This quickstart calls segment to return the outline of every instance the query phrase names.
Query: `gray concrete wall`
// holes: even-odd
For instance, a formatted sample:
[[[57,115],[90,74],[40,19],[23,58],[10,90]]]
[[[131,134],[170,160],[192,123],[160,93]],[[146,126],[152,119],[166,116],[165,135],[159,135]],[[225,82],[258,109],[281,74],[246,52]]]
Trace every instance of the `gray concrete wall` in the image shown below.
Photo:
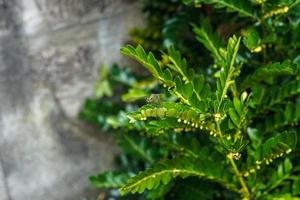
[[[109,64],[122,60],[118,50],[128,36],[127,32],[130,27],[142,25],[142,19],[139,6],[135,1],[129,0],[0,0],[0,200],[72,200],[95,196],[99,192],[89,185],[87,177],[92,174],[113,168],[114,155],[119,151],[114,147],[113,139],[77,120],[76,115],[84,99],[92,94],[93,84],[97,77],[100,64]]]

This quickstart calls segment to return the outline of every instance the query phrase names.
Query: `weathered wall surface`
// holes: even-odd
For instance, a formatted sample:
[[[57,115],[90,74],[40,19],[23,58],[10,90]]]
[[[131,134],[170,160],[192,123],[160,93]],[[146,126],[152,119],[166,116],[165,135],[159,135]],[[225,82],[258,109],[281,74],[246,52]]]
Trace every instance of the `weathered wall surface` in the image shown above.
[[[112,168],[113,164],[113,158],[117,151],[113,144],[112,139],[77,120],[76,115],[85,97],[92,95],[92,87],[97,75],[100,64],[108,64],[120,60],[119,48],[126,39],[128,28],[143,24],[139,6],[135,1],[127,0],[0,0],[0,200],[71,200],[94,196],[98,192],[90,186],[87,180],[88,175]]]

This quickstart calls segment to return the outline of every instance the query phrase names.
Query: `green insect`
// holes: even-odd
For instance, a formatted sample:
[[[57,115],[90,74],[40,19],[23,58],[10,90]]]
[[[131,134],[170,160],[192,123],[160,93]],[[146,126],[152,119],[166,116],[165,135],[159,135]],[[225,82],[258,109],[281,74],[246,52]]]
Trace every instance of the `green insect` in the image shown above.
[[[160,104],[162,101],[162,95],[160,94],[151,94],[150,96],[146,97],[146,102],[152,104]]]

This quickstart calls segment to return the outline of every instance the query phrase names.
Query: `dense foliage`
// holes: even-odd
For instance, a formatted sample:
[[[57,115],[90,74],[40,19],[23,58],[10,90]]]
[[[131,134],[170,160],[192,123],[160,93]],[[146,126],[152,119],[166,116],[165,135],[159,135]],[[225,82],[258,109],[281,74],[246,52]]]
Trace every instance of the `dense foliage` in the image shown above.
[[[149,71],[153,78],[133,76],[128,71],[113,67],[110,76],[104,76],[99,80],[97,94],[109,96],[121,90],[129,91],[120,97],[101,98],[99,102],[89,99],[80,115],[113,131],[117,141],[124,151],[124,155],[120,156],[120,170],[115,172],[106,172],[90,178],[93,184],[101,188],[115,188],[120,190],[111,194],[117,199],[265,199],[300,199],[300,180],[299,145],[298,139],[299,134],[300,104],[300,1],[284,0],[183,0],[181,1],[151,1],[144,2],[150,13],[149,18],[157,18],[162,13],[161,21],[151,22],[147,28],[151,30],[145,42],[140,42],[149,50],[155,51],[146,53],[141,45],[122,47],[121,52],[137,61]],[[182,20],[184,31],[170,30],[171,37],[164,33],[174,19]],[[155,41],[151,44],[152,37],[154,32],[158,33]],[[144,29],[133,37],[141,36]],[[129,103],[122,105],[121,100]],[[164,49],[160,54],[159,48]]]

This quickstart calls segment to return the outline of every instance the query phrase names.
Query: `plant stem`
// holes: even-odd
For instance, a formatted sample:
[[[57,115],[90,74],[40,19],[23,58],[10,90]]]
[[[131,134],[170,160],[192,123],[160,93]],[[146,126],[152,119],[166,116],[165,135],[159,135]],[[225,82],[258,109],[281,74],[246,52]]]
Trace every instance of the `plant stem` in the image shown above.
[[[237,167],[233,158],[232,152],[231,154],[230,152],[227,156],[227,157],[229,160],[231,164],[234,171],[234,172],[238,178],[242,188],[242,192],[241,192],[243,197],[247,200],[251,199],[250,198],[250,194],[246,184],[242,176]]]
[[[220,127],[219,121],[215,119],[215,122],[217,127],[217,131],[221,139],[223,137]]]

